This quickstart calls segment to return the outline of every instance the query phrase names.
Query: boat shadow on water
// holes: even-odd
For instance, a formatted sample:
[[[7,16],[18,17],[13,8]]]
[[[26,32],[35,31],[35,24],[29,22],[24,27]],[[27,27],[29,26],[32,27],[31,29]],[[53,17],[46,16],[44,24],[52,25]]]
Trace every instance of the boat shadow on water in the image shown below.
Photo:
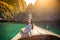
[[[60,37],[59,37],[52,35],[36,35],[34,36],[22,38],[17,39],[19,40],[60,40]]]

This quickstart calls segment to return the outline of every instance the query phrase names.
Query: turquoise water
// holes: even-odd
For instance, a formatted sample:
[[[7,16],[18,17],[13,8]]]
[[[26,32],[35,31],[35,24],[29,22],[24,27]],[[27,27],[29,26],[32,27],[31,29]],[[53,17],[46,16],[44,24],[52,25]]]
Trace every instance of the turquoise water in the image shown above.
[[[51,24],[44,25],[46,24],[35,24],[38,26],[45,29],[54,33],[60,35],[60,28],[57,28],[59,27]],[[48,27],[47,28],[47,26],[48,26]]]
[[[0,39],[3,40],[11,40],[19,31],[20,33],[21,28],[25,27],[27,25],[25,24],[20,23],[16,23],[4,22],[0,22]],[[57,34],[60,35],[60,29],[55,28],[51,25],[48,25],[48,29],[46,25],[42,24],[38,24],[37,26],[41,27],[48,30]]]
[[[26,26],[26,24],[21,24],[13,23],[5,22],[7,23],[4,22],[0,22],[0,39],[3,40],[11,40],[20,30],[22,28]]]

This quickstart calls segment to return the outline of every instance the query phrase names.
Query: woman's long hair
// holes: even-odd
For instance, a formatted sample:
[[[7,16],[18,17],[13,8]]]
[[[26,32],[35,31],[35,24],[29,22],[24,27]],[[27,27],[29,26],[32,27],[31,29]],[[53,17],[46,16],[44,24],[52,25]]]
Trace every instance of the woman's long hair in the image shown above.
[[[34,28],[33,23],[33,19],[31,19],[32,29]]]

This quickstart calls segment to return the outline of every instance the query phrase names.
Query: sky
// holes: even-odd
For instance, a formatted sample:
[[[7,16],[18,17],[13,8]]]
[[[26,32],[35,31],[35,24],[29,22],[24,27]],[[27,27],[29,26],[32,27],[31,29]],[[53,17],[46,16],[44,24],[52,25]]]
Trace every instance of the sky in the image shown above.
[[[26,3],[28,5],[32,3],[34,5],[37,0],[24,0]]]

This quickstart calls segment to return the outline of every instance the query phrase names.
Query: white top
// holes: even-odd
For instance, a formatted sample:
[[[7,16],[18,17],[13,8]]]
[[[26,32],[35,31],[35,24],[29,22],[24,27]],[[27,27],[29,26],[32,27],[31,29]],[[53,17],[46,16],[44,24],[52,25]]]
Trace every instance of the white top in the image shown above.
[[[31,32],[32,26],[31,24],[28,24],[24,31],[24,33],[28,33]]]

